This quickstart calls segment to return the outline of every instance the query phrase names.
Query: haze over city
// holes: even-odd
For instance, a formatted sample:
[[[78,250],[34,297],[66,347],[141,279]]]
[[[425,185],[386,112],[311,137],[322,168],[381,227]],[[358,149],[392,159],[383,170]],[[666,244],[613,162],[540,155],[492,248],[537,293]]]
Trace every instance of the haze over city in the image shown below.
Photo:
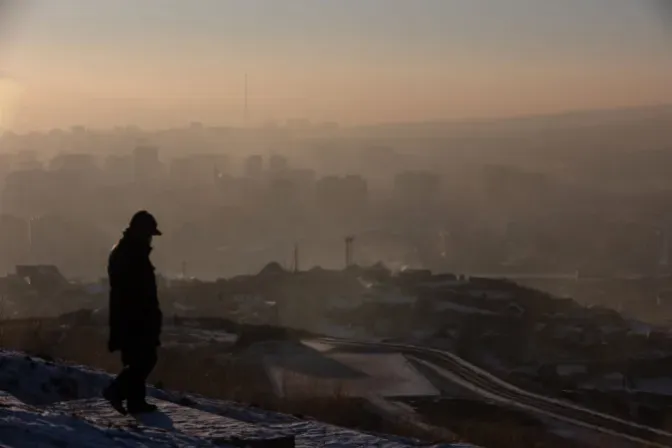
[[[2,126],[19,130],[42,129],[80,125],[100,128],[131,124],[148,127],[167,127],[197,121],[220,125],[241,125],[244,120],[244,78],[249,77],[249,117],[251,124],[299,118],[354,124],[394,121],[433,121],[540,114],[579,109],[595,109],[671,103],[672,54],[669,50],[671,36],[658,1],[600,0],[533,1],[386,0],[323,2],[304,0],[281,2],[271,0],[237,1],[204,0],[197,2],[162,0],[94,2],[83,0],[13,2],[0,51],[0,102]]]
[[[215,446],[385,448],[629,448],[672,447],[672,43],[672,0],[0,0],[0,447],[211,447]]]

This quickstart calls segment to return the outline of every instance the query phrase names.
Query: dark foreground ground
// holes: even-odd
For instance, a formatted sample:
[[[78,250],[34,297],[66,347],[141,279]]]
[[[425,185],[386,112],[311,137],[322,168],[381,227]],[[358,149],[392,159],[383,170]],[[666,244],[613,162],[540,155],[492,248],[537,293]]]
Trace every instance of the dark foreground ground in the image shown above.
[[[412,437],[431,442],[446,442],[465,441],[485,447],[566,447],[568,442],[550,434],[538,423],[511,412],[485,404],[463,403],[453,400],[434,400],[418,399],[409,401],[427,425],[420,427],[411,422],[382,416],[363,400],[345,396],[335,392],[331,395],[303,393],[299,396],[287,396],[279,398],[273,394],[265,374],[259,367],[243,361],[236,354],[259,339],[299,339],[310,335],[303,332],[296,332],[272,327],[241,326],[225,321],[206,320],[201,323],[200,336],[194,337],[194,328],[169,326],[166,332],[159,362],[149,381],[159,387],[247,403],[261,408],[314,418],[341,426],[368,431]],[[0,344],[2,348],[21,350],[46,359],[58,359],[91,366],[115,373],[119,368],[118,357],[107,352],[105,327],[98,325],[65,323],[56,319],[5,321],[0,323]],[[214,336],[203,341],[203,331]]]

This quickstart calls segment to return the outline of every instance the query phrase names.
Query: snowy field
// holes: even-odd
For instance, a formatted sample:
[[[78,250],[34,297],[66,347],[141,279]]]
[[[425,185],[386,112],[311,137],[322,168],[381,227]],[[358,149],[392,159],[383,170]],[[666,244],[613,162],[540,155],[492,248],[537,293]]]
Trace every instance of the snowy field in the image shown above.
[[[63,447],[75,448],[106,447],[216,447],[258,445],[265,440],[264,446],[326,447],[342,448],[361,447],[401,448],[427,446],[410,440],[387,436],[373,435],[285,415],[263,411],[229,402],[168,393],[154,389],[149,391],[161,411],[137,419],[117,414],[98,396],[111,378],[105,373],[78,366],[68,366],[35,359],[13,352],[0,352],[0,408],[0,447],[32,448]],[[463,447],[468,445],[434,445],[445,447]]]
[[[284,369],[274,366],[269,368],[273,380],[276,384],[276,389],[294,387],[298,389],[312,384],[311,391],[322,390],[328,393],[330,389],[329,385],[338,392],[350,396],[368,397],[374,395],[386,398],[409,396],[439,396],[441,392],[415,368],[404,356],[398,353],[382,354],[336,353],[327,357],[353,371],[360,374],[353,378],[338,378],[333,376],[311,377],[293,372],[288,372]]]
[[[332,346],[318,342],[305,341],[301,343],[285,341],[270,341],[263,343],[258,343],[247,349],[245,353],[248,359],[254,359],[256,363],[264,368],[277,396],[295,396],[299,395],[369,397],[376,396],[387,398],[410,396],[437,396],[442,393],[401,353],[366,353],[330,352]]]
[[[163,331],[162,338],[163,340],[162,345],[165,347],[176,347],[193,348],[217,345],[231,345],[237,341],[237,335],[220,330],[208,330],[191,328],[187,330],[177,327],[166,325]]]

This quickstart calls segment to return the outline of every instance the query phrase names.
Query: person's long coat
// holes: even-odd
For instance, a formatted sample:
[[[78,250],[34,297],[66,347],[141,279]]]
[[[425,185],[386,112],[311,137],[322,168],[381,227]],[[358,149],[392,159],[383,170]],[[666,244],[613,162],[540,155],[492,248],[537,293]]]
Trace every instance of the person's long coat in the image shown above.
[[[155,347],[159,345],[162,319],[162,314],[159,306],[154,268],[150,259],[151,247],[148,242],[136,239],[126,234],[111,251],[108,262],[108,274],[110,286],[109,307],[109,322],[110,330],[108,348],[111,352],[129,347]]]

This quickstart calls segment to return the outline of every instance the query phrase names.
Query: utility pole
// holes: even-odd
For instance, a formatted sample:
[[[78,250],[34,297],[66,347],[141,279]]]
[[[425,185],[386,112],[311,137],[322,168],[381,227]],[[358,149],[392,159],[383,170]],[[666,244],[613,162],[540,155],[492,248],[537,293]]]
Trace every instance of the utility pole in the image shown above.
[[[300,268],[299,267],[299,250],[298,243],[295,243],[293,253],[293,262],[294,266],[293,267],[294,273],[298,273]]]
[[[28,252],[29,264],[34,263],[34,239],[33,226],[35,219],[34,217],[30,217],[28,220],[27,236],[28,240]]]
[[[664,228],[662,232],[663,234],[663,242],[660,255],[659,262],[660,265],[666,267],[669,265],[669,255],[670,241],[668,229]]]
[[[353,257],[353,247],[354,237],[352,236],[347,236],[345,239],[345,267],[347,268],[351,266],[352,265]]]

